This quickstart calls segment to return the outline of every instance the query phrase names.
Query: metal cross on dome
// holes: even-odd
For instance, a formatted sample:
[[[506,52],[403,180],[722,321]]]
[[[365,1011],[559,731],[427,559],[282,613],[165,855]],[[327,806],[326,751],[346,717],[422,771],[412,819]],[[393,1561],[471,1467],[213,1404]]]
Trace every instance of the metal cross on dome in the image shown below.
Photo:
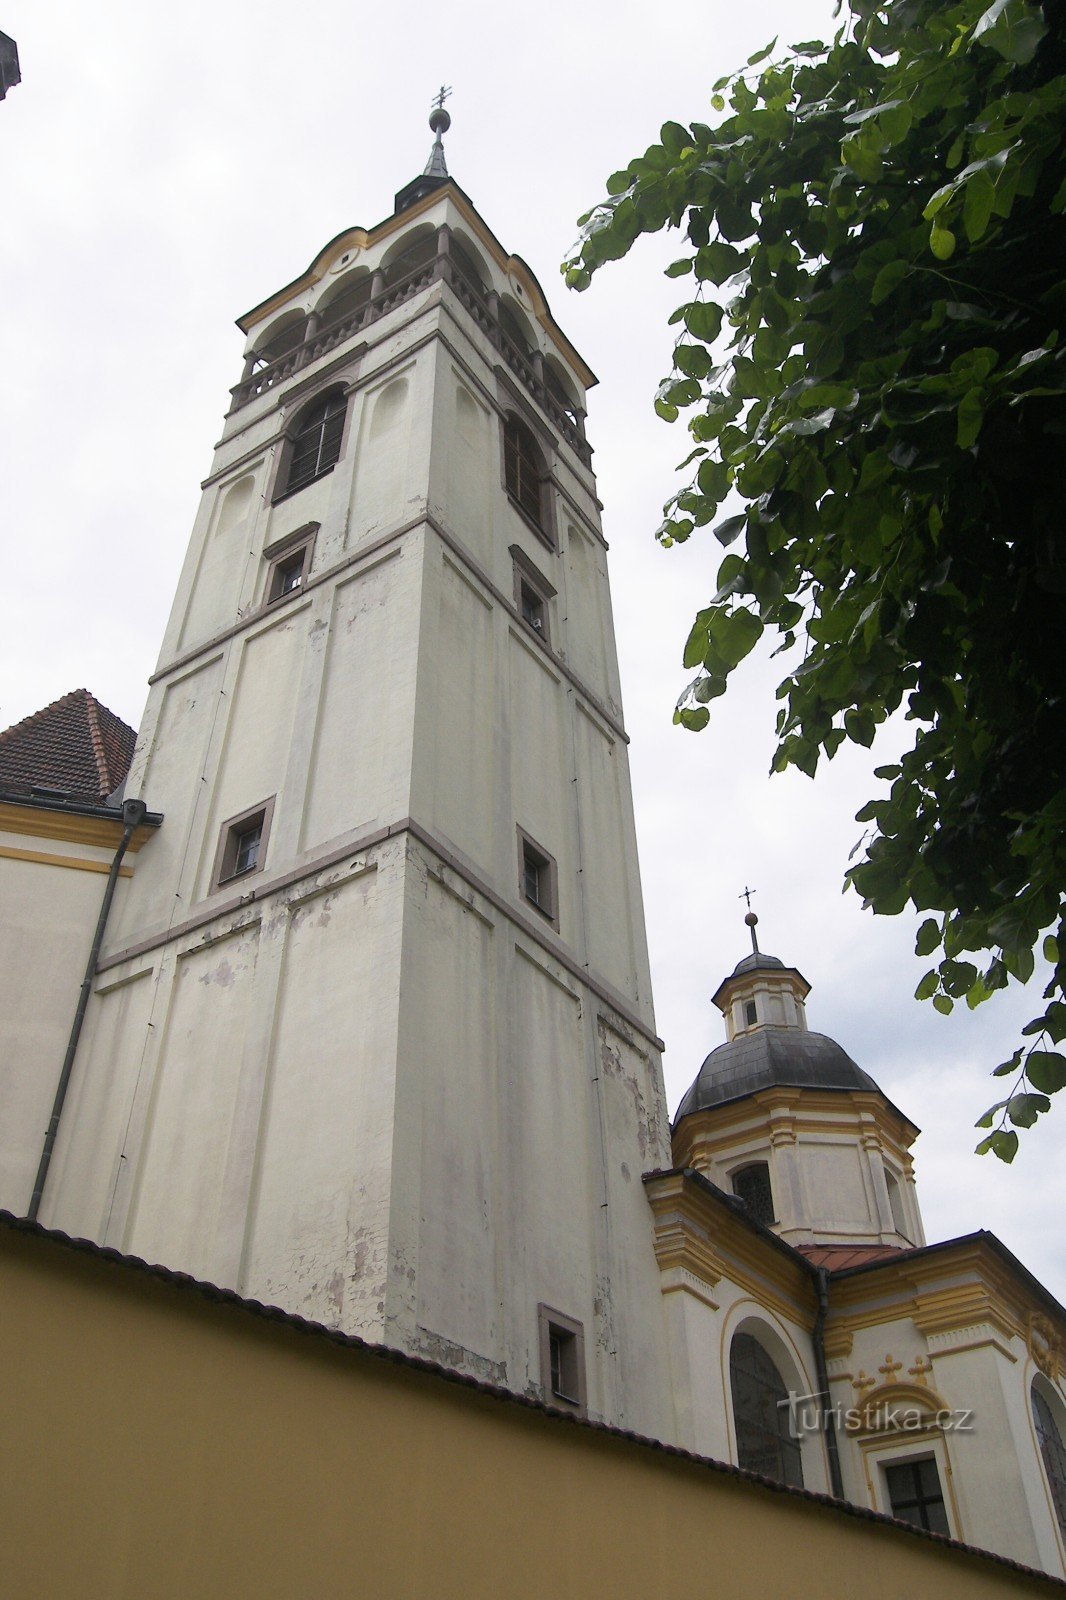
[[[737,898],[744,898],[748,908],[744,920],[749,929],[754,953],[759,954],[759,949],[756,932],[758,917],[751,909],[751,896],[757,891],[746,886]]]
[[[431,103],[431,109],[444,109],[444,100],[451,95],[452,91],[451,86],[447,86],[443,84]]]

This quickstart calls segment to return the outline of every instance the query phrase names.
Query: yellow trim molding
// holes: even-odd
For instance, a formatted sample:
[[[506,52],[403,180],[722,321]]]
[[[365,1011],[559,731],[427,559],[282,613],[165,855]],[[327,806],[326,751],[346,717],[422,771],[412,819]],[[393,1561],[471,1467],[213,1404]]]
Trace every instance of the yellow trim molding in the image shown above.
[[[16,847],[0,845],[0,858],[13,859],[77,870],[94,872],[106,875],[110,872],[111,863],[104,861],[45,852],[21,849]],[[134,867],[122,864],[119,869],[119,877],[132,877]]]
[[[117,814],[115,820],[60,810],[20,805],[16,802],[2,801],[0,805],[0,831],[55,839],[114,850],[121,840],[123,829],[121,814]],[[142,826],[135,831],[128,848],[135,853],[153,836],[155,829]]]

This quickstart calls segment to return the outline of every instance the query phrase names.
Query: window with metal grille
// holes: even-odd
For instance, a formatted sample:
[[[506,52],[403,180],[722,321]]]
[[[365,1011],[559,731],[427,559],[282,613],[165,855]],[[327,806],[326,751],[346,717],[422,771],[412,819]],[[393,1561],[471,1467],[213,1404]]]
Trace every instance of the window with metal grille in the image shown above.
[[[950,1533],[936,1462],[932,1457],[922,1457],[883,1467],[892,1515],[905,1522],[946,1535]]]
[[[1041,1456],[1051,1492],[1053,1504],[1061,1533],[1066,1539],[1066,1452],[1061,1435],[1049,1402],[1034,1384],[1031,1390],[1031,1404],[1034,1423]]]
[[[541,532],[546,532],[543,499],[544,468],[540,452],[531,430],[516,417],[508,416],[504,426],[505,483],[508,493]]]
[[[313,406],[304,416],[293,439],[289,464],[282,493],[287,494],[308,484],[332,469],[340,455],[347,401],[343,393],[334,392]]]
[[[765,1161],[747,1165],[733,1174],[732,1185],[734,1194],[744,1202],[750,1216],[759,1223],[768,1224],[775,1222],[775,1213],[768,1165]]]
[[[737,1440],[737,1461],[740,1466],[782,1483],[803,1488],[800,1441],[791,1437],[789,1395],[780,1373],[768,1353],[754,1336],[746,1333],[734,1335],[730,1351],[730,1378],[733,1413]]]

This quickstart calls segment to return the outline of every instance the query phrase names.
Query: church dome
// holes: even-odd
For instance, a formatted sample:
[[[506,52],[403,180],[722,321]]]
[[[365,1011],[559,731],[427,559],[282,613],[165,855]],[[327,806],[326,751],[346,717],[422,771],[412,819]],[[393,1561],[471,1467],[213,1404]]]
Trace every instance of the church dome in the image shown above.
[[[679,1106],[674,1124],[689,1114],[737,1100],[774,1086],[879,1092],[876,1082],[851,1059],[841,1046],[827,1036],[802,1028],[783,1026],[765,1026],[739,1034],[710,1053]],[[783,966],[776,958],[761,956],[761,963]],[[741,965],[751,970],[757,958],[749,957]]]

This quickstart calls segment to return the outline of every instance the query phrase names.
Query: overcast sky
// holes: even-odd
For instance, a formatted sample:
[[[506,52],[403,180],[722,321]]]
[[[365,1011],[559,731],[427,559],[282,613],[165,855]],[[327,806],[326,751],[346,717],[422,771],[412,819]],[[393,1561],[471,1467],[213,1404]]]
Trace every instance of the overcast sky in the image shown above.
[[[712,120],[709,85],[779,33],[784,42],[825,35],[833,8],[823,0],[708,0],[696,7],[549,0],[529,9],[476,3],[357,5],[321,0],[315,8],[240,0],[162,7],[129,0],[6,0],[0,27],[18,41],[24,80],[0,106],[0,455],[5,545],[0,601],[0,727],[83,685],[136,726],[211,453],[242,359],[236,317],[298,274],[334,234],[390,215],[393,193],[422,169],[429,151],[428,103],[442,81],[454,87],[448,166],[507,249],[524,257],[541,281],[557,319],[600,378],[588,415],[610,558],[659,1030],[672,1109],[724,1030],[709,996],[749,946],[739,891],[752,884],[762,947],[799,967],[811,983],[809,1025],[836,1038],[924,1130],[915,1157],[929,1240],[990,1227],[1061,1298],[1066,1297],[1060,1217],[1066,1194],[1057,1148],[1066,1130],[1066,1105],[1028,1136],[1012,1169],[972,1155],[975,1118],[997,1094],[987,1070],[1008,1053],[1037,996],[1021,992],[947,1020],[910,998],[926,964],[913,957],[914,918],[873,919],[840,883],[860,828],[853,815],[878,786],[869,774],[907,730],[890,730],[872,755],[846,747],[814,784],[796,773],[771,779],[774,662],[755,660],[699,736],[672,727],[682,645],[695,610],[709,598],[722,552],[708,532],[667,553],[652,539],[688,436],[654,418],[651,395],[668,366],[667,314],[684,295],[661,271],[679,251],[675,235],[643,242],[580,297],[564,289],[557,267],[609,174],[654,139],[663,120]]]

